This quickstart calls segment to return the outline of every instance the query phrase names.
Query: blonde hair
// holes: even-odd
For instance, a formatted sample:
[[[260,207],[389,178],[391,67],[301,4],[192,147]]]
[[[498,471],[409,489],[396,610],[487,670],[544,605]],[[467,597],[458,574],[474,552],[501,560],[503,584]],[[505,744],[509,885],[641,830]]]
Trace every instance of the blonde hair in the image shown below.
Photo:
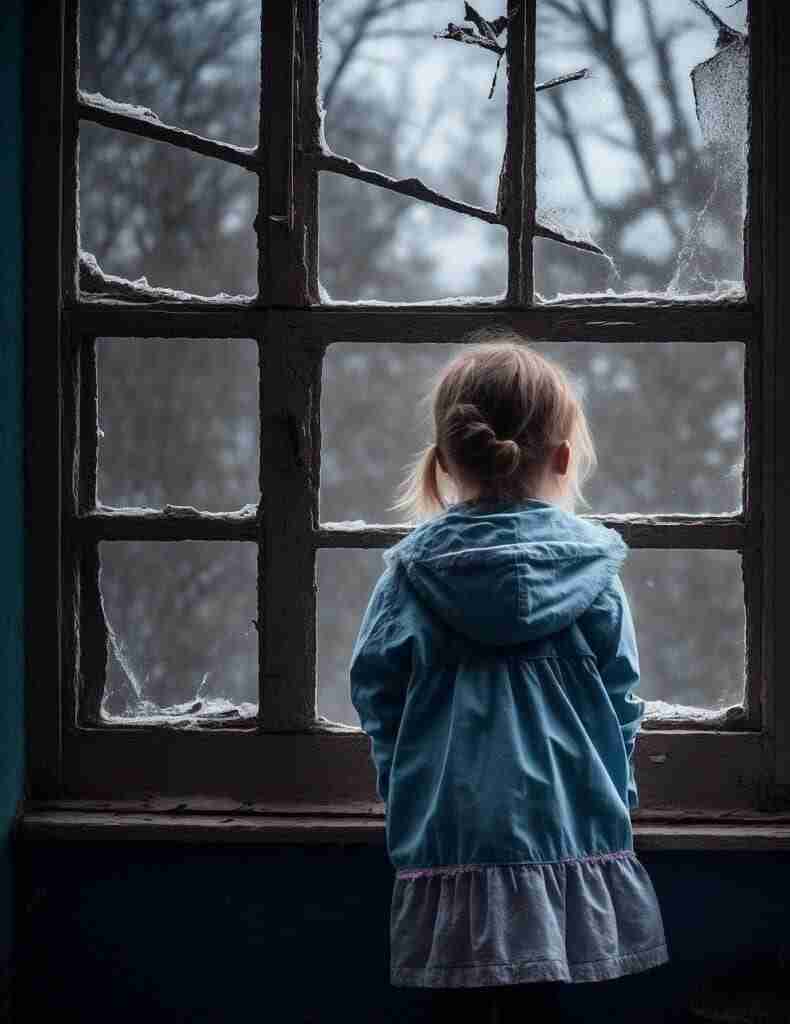
[[[571,443],[569,487],[573,502],[587,503],[580,488],[596,467],[596,453],[581,401],[561,366],[543,356],[512,330],[484,329],[469,336],[463,351],[440,370],[423,402],[430,403],[436,440],[423,448],[406,468],[408,472],[398,488],[399,499],[389,508],[406,513],[407,522],[427,519],[449,507],[440,485],[439,452],[465,483],[475,486],[481,499],[516,502],[531,496],[530,489],[554,447],[567,440]]]

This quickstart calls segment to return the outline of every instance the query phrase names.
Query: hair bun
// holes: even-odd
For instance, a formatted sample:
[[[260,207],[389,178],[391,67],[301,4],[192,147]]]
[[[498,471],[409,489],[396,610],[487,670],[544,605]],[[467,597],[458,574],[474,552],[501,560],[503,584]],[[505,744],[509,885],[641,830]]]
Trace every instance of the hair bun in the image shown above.
[[[495,462],[496,472],[506,476],[510,475],[516,471],[521,463],[522,451],[517,442],[512,439],[506,439],[496,441]]]
[[[477,407],[469,403],[457,403],[452,409],[447,418],[448,432],[467,456],[476,461],[485,460],[490,456],[491,449],[496,443],[496,436],[492,428],[483,418]]]
[[[478,407],[470,403],[457,403],[448,414],[447,423],[447,432],[457,452],[467,464],[473,465],[486,476],[508,476],[514,473],[520,466],[523,454],[522,449],[514,439],[498,439],[494,430],[481,413]]]

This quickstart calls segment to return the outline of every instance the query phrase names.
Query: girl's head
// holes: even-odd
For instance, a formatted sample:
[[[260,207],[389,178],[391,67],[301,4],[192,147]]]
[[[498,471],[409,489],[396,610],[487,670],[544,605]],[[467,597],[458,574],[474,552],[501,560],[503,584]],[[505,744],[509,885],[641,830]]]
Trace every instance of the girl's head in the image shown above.
[[[426,519],[447,507],[446,487],[453,493],[449,501],[473,498],[496,501],[519,501],[529,497],[546,497],[571,509],[583,499],[580,488],[596,466],[595,451],[581,403],[562,368],[533,349],[515,331],[476,332],[476,343],[469,344],[440,371],[424,400],[431,404],[435,440],[419,453],[399,489],[401,495],[392,508],[406,512],[409,521]]]

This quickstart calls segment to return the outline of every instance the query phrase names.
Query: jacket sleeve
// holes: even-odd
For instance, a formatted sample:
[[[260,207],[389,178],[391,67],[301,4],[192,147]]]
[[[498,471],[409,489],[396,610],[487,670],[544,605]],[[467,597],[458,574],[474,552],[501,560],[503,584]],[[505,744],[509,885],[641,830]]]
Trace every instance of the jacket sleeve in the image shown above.
[[[628,599],[619,576],[615,576],[609,587],[605,589],[589,611],[591,630],[587,637],[595,651],[601,678],[619,721],[629,765],[628,796],[629,809],[634,809],[640,805],[634,765],[635,740],[645,711],[645,701],[634,692],[640,681],[639,659],[633,620]]]
[[[386,804],[388,797],[390,770],[412,668],[411,636],[404,620],[401,604],[402,586],[402,569],[396,566],[387,568],[375,585],[362,620],[352,653],[349,671],[351,701],[359,716],[362,727],[371,740],[371,752],[377,775],[377,793]]]

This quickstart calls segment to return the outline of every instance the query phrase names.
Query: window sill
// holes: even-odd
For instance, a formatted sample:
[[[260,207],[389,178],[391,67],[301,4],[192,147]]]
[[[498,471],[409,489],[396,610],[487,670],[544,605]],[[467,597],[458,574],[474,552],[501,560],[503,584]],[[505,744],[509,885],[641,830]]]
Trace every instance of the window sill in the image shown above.
[[[124,809],[121,805],[83,808],[72,802],[64,807],[51,804],[28,807],[17,821],[17,838],[23,841],[165,841],[212,844],[352,844],[385,845],[385,819],[380,805],[365,805],[298,808],[292,805],[282,808],[231,813],[190,810],[183,804],[179,810]],[[637,852],[680,850],[790,851],[790,815],[716,811],[659,815],[648,810],[634,819],[634,844]]]

